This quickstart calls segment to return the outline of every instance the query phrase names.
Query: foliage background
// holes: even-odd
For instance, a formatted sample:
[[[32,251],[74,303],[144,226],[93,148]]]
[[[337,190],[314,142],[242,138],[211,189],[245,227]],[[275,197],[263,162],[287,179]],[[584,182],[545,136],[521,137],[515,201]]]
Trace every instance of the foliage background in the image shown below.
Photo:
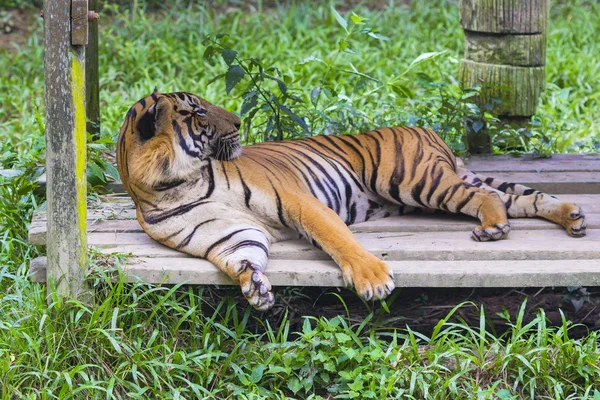
[[[93,306],[54,298],[48,306],[42,288],[29,282],[26,275],[29,260],[44,250],[27,245],[27,227],[33,210],[45,202],[35,191],[37,177],[42,172],[44,123],[42,23],[34,11],[40,2],[0,0],[0,26],[14,33],[0,35],[0,168],[20,168],[22,176],[0,178],[0,398],[229,398],[439,398],[458,399],[573,398],[600,399],[600,355],[597,332],[572,335],[574,327],[564,316],[558,327],[550,327],[544,310],[526,315],[524,307],[514,314],[487,315],[481,307],[475,324],[465,321],[460,307],[427,332],[412,331],[403,320],[387,313],[395,303],[365,304],[367,317],[359,320],[351,313],[333,318],[307,318],[300,324],[291,324],[293,309],[282,306],[279,314],[258,315],[236,303],[231,293],[206,289],[127,284],[96,275],[97,303]],[[597,151],[599,143],[598,108],[600,97],[600,6],[593,0],[552,1],[547,70],[548,84],[530,128],[521,130],[496,126],[492,109],[478,109],[469,102],[474,91],[461,91],[456,80],[463,42],[455,1],[401,2],[240,1],[172,2],[119,1],[103,3],[100,44],[102,138],[90,142],[89,183],[100,187],[114,171],[102,156],[111,151],[125,112],[131,104],[157,87],[162,91],[189,90],[239,113],[254,88],[246,76],[227,94],[227,78],[213,79],[231,69],[220,48],[206,60],[207,34],[235,53],[240,63],[259,63],[266,74],[259,86],[271,94],[244,113],[246,142],[268,139],[280,133],[269,129],[270,104],[280,111],[285,137],[321,133],[352,133],[378,126],[406,123],[434,126],[459,153],[465,150],[461,140],[463,116],[488,123],[497,151],[534,151],[542,155],[568,151]],[[291,290],[278,293],[278,305],[304,294]],[[494,321],[503,320],[504,332],[496,332]],[[116,260],[94,259],[100,267]],[[347,307],[338,293],[327,294]],[[415,304],[427,304],[426,298],[416,298]],[[306,129],[291,114],[301,117]]]

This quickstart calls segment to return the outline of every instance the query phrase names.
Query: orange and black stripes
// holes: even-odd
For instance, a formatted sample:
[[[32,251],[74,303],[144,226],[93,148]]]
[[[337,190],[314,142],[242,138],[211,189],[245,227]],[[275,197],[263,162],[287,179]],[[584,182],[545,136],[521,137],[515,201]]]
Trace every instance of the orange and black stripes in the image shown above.
[[[273,301],[270,284],[264,273],[271,243],[300,235],[329,254],[340,267],[345,281],[354,286],[364,299],[384,298],[394,287],[389,268],[382,262],[364,250],[348,229],[347,225],[391,215],[399,215],[418,209],[436,209],[470,215],[482,221],[472,232],[474,240],[485,241],[506,238],[510,227],[506,216],[540,216],[560,224],[573,236],[585,236],[585,219],[579,208],[523,186],[474,175],[455,159],[449,147],[431,130],[411,127],[383,128],[359,135],[321,136],[289,141],[263,143],[241,148],[239,141],[240,118],[190,93],[160,94],[156,92],[133,105],[126,115],[118,142],[117,159],[122,181],[136,204],[138,221],[149,235],[168,246],[211,261],[241,285],[242,291],[251,304],[260,309],[269,308]]]

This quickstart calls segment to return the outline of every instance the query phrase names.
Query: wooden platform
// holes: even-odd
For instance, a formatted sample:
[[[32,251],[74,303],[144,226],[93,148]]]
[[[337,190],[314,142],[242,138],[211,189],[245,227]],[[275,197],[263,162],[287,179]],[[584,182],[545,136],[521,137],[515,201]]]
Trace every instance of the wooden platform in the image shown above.
[[[409,215],[366,222],[350,227],[368,251],[387,261],[394,271],[397,287],[499,287],[600,285],[600,156],[560,155],[548,160],[502,156],[483,157],[472,159],[468,167],[475,171],[504,179],[520,178],[519,182],[539,189],[552,188],[551,193],[571,192],[558,197],[581,205],[588,221],[587,237],[579,239],[570,238],[561,227],[540,219],[511,219],[512,229],[508,239],[496,242],[478,243],[470,239],[470,231],[478,222],[473,218],[440,214],[428,215]],[[150,239],[136,221],[132,201],[125,195],[106,196],[107,201],[88,210],[88,243],[102,253],[130,253],[127,264],[128,281],[142,280],[154,283],[226,284],[232,282],[210,263],[170,249]],[[274,286],[344,286],[340,271],[326,254],[301,239],[273,244],[266,272]],[[35,215],[31,225],[29,239],[32,244],[44,245],[46,240],[46,215],[41,211]],[[38,258],[32,265],[33,280],[45,282],[45,262]]]

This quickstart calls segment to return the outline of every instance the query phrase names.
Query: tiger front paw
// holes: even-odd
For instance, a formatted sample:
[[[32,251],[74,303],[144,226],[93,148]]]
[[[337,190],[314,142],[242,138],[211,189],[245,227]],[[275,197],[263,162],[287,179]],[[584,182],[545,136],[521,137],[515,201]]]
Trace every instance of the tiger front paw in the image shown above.
[[[354,257],[341,263],[344,280],[347,286],[354,286],[358,295],[366,301],[383,299],[390,295],[395,287],[392,273],[387,264],[371,254],[367,253],[366,255]]]
[[[272,288],[270,283],[266,276],[255,266],[249,262],[246,263],[245,269],[240,276],[240,284],[243,295],[254,308],[260,311],[266,311],[272,307],[274,303],[274,296],[271,290]]]
[[[507,223],[503,224],[496,224],[491,226],[485,227],[480,225],[474,228],[472,232],[472,238],[477,241],[481,242],[488,241],[492,241],[504,239],[506,238],[510,230],[510,225]]]

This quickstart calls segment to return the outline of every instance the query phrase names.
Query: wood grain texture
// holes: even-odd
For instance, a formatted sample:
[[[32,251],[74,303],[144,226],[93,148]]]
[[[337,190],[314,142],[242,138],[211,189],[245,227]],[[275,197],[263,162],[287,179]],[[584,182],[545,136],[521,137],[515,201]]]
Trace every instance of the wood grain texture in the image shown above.
[[[600,259],[600,229],[588,229],[586,237],[578,239],[569,237],[566,232],[559,230],[516,230],[511,232],[508,239],[495,242],[476,242],[472,240],[468,231],[456,232],[405,232],[359,233],[354,235],[369,252],[385,260],[397,261],[406,260],[429,260],[442,261],[465,260],[522,260],[545,259],[555,260],[576,259]],[[157,243],[144,233],[91,233],[88,237],[89,243],[104,254],[119,253],[131,254],[143,257],[187,257],[182,253]],[[303,239],[286,241],[273,244],[270,250],[270,259],[322,260],[330,257]]]
[[[72,0],[71,3],[71,44],[75,46],[84,46],[88,44],[88,0]]]
[[[482,63],[463,59],[460,65],[459,78],[464,88],[483,86],[480,94],[474,97],[475,102],[481,106],[492,103],[492,97],[500,99],[502,103],[494,105],[494,114],[510,116],[529,116],[534,114],[539,97],[545,86],[545,67],[522,67]]]
[[[505,154],[503,155],[479,155],[468,158],[465,162],[467,168],[477,173],[489,173],[491,174],[509,172],[513,173],[520,172],[591,172],[600,173],[600,154],[555,154],[550,158],[541,158],[530,155],[515,155]]]
[[[88,299],[89,291],[85,285],[83,277],[87,263],[86,228],[86,145],[84,91],[84,48],[71,46],[70,16],[71,0],[45,1],[44,15],[45,75],[47,195],[48,221],[48,279],[53,279],[56,283],[57,292],[62,295],[68,295],[84,300]]]
[[[399,217],[391,217],[357,224],[350,227],[351,231],[356,233],[413,232],[470,232],[478,222],[472,218],[465,216],[435,214],[433,215],[407,215]],[[128,219],[124,220],[88,220],[88,233],[142,233],[143,231],[136,219]],[[561,226],[539,218],[526,219],[510,219],[511,231],[520,230],[563,230]],[[46,241],[46,222],[35,218],[29,229],[29,243],[36,245],[44,245]],[[600,202],[596,207],[580,202],[576,203],[583,208],[586,214],[586,220],[590,229],[600,229],[600,210],[595,210],[600,207]]]
[[[520,35],[507,35],[486,34],[475,32],[465,31],[465,43],[464,58],[481,63],[497,64],[517,66],[541,66],[545,65],[546,57],[546,35],[542,34]]]
[[[482,260],[478,261],[397,261],[387,262],[393,271],[396,287],[531,287],[554,286],[600,286],[600,260],[562,260],[558,262],[546,260],[535,260],[513,261]],[[160,284],[209,284],[228,285],[233,283],[228,277],[207,261],[193,258],[164,258],[146,259],[130,258],[125,267],[126,281],[131,282],[141,281]],[[273,286],[309,286],[344,287],[340,270],[332,261],[318,260],[308,263],[296,260],[270,260],[265,272]],[[44,281],[44,259],[32,260],[31,279],[40,282]]]
[[[100,134],[100,112],[99,89],[99,71],[98,48],[98,20],[89,21],[88,33],[89,32],[88,44],[86,48],[85,61],[86,87],[86,104],[87,130],[94,138],[98,139]],[[100,8],[98,0],[89,0],[89,10],[98,12]]]
[[[549,0],[461,0],[459,5],[460,11],[460,22],[463,29],[471,31],[501,34],[502,33],[523,33],[528,34],[545,33],[547,29],[549,5]]]

